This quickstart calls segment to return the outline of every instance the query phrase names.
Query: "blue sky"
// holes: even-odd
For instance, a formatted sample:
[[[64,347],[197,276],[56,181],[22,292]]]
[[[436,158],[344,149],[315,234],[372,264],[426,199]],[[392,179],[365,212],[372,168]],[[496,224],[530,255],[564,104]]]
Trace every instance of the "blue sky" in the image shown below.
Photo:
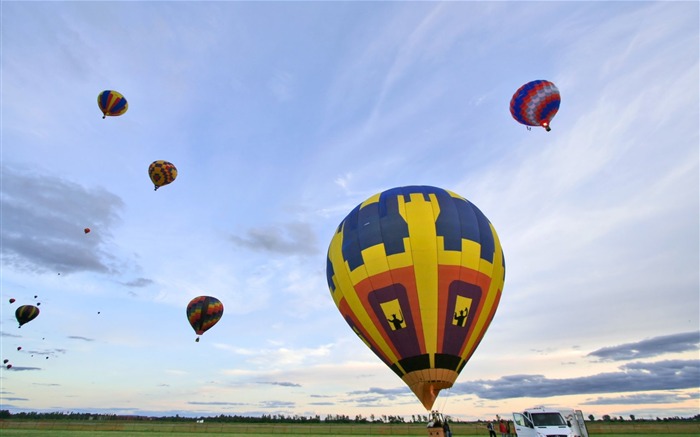
[[[425,413],[418,399],[349,329],[334,306],[325,278],[326,251],[336,226],[354,206],[380,191],[402,185],[433,185],[454,191],[477,205],[496,227],[508,267],[503,297],[489,331],[451,390],[441,392],[435,407],[460,419],[491,418],[536,405],[572,407],[594,415],[659,417],[700,414],[700,335],[699,4],[691,2],[2,2],[1,155],[1,353],[14,367],[0,370],[0,408],[12,411],[85,411],[151,415],[286,414],[410,415]],[[513,120],[507,107],[514,90],[532,79],[551,79],[561,91],[562,104],[549,132],[527,129]],[[221,321],[197,342],[184,314],[186,303],[200,294],[217,296],[226,307]],[[103,120],[96,103],[98,92],[114,88],[130,101],[127,114]],[[148,165],[159,158],[176,164],[177,180],[155,192],[147,174]],[[18,330],[13,312],[18,305],[42,303],[40,317]]]

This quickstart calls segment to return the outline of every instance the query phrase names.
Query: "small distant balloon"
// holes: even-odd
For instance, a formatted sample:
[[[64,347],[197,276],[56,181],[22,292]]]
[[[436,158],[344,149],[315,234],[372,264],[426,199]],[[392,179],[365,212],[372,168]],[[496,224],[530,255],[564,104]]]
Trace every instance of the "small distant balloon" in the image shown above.
[[[38,295],[34,295],[35,300],[37,297],[38,299]]]
[[[156,190],[162,186],[170,184],[176,179],[178,172],[175,166],[170,162],[162,160],[157,160],[150,164],[148,171],[149,176],[154,185],[154,190]]]
[[[201,335],[216,324],[222,317],[224,309],[223,305],[217,298],[209,296],[198,296],[190,301],[187,306],[186,313],[189,322],[197,335]],[[197,337],[196,342],[199,342],[199,337]]]
[[[7,364],[6,368],[9,369],[13,368],[12,367],[12,364]]]
[[[84,228],[84,233],[87,234],[91,232],[90,228]]]
[[[14,303],[16,300],[14,298],[10,298],[9,301],[10,304]]]
[[[23,348],[20,346],[18,346],[17,349],[19,351]]]
[[[105,90],[99,94],[97,99],[98,105],[103,114],[103,120],[107,116],[119,116],[125,113],[128,108],[128,102],[121,93],[111,90]]]
[[[512,97],[510,104],[510,111],[513,118],[520,123],[527,126],[541,126],[550,131],[550,123],[552,119],[557,113],[560,106],[561,97],[558,89],[553,83],[545,80],[536,80],[527,83],[518,89]]]
[[[38,316],[40,312],[38,307],[30,305],[23,305],[18,307],[15,313],[16,318],[19,323],[19,327],[33,320]]]
[[[3,362],[5,364],[7,364],[9,361],[9,359],[4,359]]]
[[[39,302],[38,301],[36,305],[39,306],[42,304]]]

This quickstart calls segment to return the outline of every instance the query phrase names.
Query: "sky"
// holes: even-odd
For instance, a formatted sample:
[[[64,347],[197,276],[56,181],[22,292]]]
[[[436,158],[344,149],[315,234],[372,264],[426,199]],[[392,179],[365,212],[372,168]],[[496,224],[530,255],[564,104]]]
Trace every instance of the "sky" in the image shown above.
[[[201,416],[216,415],[411,415],[427,413],[408,387],[365,346],[344,321],[333,302],[325,276],[327,247],[338,225],[354,207],[376,193],[398,186],[427,185],[448,189],[470,200],[489,218],[501,241],[507,266],[503,295],[489,331],[451,389],[441,391],[434,408],[459,420],[490,419],[537,405],[581,409],[585,416],[688,417],[700,414],[700,46],[700,3],[691,2],[1,2],[0,355],[14,367],[0,369],[0,410]],[[521,85],[540,78],[557,85],[563,100],[549,132],[516,123],[509,111],[510,98]],[[187,303],[198,295],[216,296],[224,305],[223,318],[198,341],[184,314]],[[102,90],[117,90],[130,102],[125,115],[103,119],[95,99]],[[176,181],[155,191],[146,171],[154,160],[169,160],[179,169]],[[13,313],[20,304],[40,305],[40,316],[19,329]]]

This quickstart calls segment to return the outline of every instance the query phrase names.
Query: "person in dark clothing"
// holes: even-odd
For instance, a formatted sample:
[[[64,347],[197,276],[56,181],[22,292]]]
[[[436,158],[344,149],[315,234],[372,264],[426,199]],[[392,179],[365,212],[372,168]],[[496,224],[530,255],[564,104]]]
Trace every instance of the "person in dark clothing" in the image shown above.
[[[492,421],[487,424],[487,428],[489,431],[489,437],[497,437],[496,434]]]

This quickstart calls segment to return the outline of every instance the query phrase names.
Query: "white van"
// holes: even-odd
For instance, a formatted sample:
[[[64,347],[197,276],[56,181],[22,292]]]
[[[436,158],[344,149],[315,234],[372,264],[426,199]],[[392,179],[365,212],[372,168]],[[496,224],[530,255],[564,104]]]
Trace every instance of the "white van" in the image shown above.
[[[518,437],[575,437],[575,434],[570,425],[564,418],[560,411],[543,407],[538,407],[525,410],[523,413],[513,413],[513,418],[514,424]]]
[[[589,437],[589,435],[585,423],[583,414],[581,410],[576,410],[565,408],[560,408],[559,411],[567,422],[571,427],[574,433],[574,437]]]

